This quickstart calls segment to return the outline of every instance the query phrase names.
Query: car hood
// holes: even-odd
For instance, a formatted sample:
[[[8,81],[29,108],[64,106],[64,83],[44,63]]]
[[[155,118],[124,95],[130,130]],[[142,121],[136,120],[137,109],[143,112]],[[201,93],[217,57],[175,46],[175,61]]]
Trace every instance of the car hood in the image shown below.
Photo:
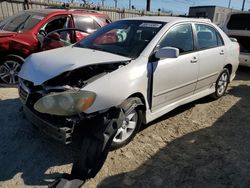
[[[45,52],[36,53],[29,56],[25,61],[24,65],[19,73],[19,77],[26,80],[33,82],[34,85],[40,85],[45,82],[65,72],[69,71],[86,66],[90,65],[99,64],[105,64],[110,63],[130,61],[132,59],[117,55],[101,51],[83,48],[74,47],[70,46],[70,47],[59,48],[54,50],[50,50]]]
[[[9,37],[13,36],[17,34],[16,32],[12,32],[1,30],[0,31],[0,38],[3,37]]]

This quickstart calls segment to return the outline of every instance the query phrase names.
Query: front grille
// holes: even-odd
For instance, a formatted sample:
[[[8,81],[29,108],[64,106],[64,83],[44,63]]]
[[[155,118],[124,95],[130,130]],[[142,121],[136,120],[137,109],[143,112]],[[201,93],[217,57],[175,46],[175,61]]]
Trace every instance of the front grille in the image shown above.
[[[74,130],[75,124],[73,121],[66,121],[66,119],[65,118],[64,123],[58,124],[54,122],[50,122],[47,118],[43,118],[34,111],[25,106],[24,107],[24,112],[26,116],[27,119],[34,125],[46,134],[50,136],[59,141],[63,142],[64,144],[68,144],[72,142],[72,138]]]
[[[39,86],[34,86],[33,83],[22,79],[20,79],[19,91],[19,95],[21,100],[24,104],[23,106],[24,112],[28,120],[36,126],[42,131],[44,132],[55,139],[67,144],[72,142],[72,138],[75,125],[78,123],[79,119],[74,117],[55,116],[53,115],[40,113],[34,109],[34,104],[41,98],[47,94],[52,90],[47,90],[42,87],[41,85]],[[59,89],[55,88],[54,90],[59,91]],[[61,92],[64,88],[60,88]]]

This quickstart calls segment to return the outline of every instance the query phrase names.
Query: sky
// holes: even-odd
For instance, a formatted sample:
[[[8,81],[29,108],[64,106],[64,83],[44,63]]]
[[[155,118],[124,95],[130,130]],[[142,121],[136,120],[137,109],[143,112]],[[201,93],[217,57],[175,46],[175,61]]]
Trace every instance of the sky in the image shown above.
[[[176,14],[188,14],[189,7],[192,6],[213,5],[228,7],[229,3],[230,0],[151,0],[151,9],[152,11],[156,11],[160,8],[162,9],[169,10]],[[145,10],[146,4],[146,0],[131,0],[131,4],[135,6],[137,10]],[[231,0],[231,4],[230,8],[241,9],[243,1],[244,0]],[[117,0],[117,4],[119,8],[128,8],[129,4],[129,0]],[[115,0],[104,0],[104,5],[107,6],[115,6]],[[102,0],[88,0],[88,2],[91,2],[96,5],[100,5],[102,4]],[[245,10],[249,10],[250,8],[250,0],[246,0],[245,6]],[[75,0],[79,2],[82,0]]]

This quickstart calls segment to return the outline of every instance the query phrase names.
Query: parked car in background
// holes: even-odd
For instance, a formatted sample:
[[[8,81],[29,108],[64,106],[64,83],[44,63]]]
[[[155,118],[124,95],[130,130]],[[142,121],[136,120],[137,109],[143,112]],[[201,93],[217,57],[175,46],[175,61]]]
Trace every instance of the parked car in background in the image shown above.
[[[15,84],[19,81],[17,75],[26,57],[32,53],[53,48],[57,48],[77,42],[84,38],[89,34],[106,25],[111,22],[107,15],[95,12],[76,10],[54,9],[44,9],[40,10],[30,10],[21,12],[11,17],[7,18],[0,23],[0,79],[3,83],[10,84]],[[61,32],[52,32],[56,30]]]
[[[239,46],[237,42],[232,42],[222,30],[212,23],[199,19],[194,19],[170,17],[140,17],[116,21],[100,29],[83,40],[71,46],[33,54],[27,58],[19,74],[20,79],[19,92],[26,116],[31,122],[56,139],[65,143],[70,143],[74,134],[80,127],[86,130],[81,133],[91,130],[88,135],[94,140],[95,129],[102,129],[102,123],[95,124],[97,119],[107,118],[112,112],[108,111],[113,107],[120,108],[126,114],[119,119],[124,123],[119,127],[112,144],[113,148],[118,148],[128,143],[136,134],[142,123],[148,123],[179,106],[208,95],[219,98],[225,94],[229,82],[234,79],[239,61]]]
[[[240,45],[240,65],[250,67],[250,13],[248,12],[235,12],[228,14],[228,16],[224,26],[223,27],[224,32],[230,37],[236,38],[238,42]]]

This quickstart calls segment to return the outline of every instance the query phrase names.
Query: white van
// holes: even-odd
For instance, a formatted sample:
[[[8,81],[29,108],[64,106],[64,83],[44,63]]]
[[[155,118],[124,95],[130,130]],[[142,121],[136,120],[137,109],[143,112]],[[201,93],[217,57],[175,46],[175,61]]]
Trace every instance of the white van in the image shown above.
[[[234,13],[229,13],[226,21],[223,28],[224,32],[230,37],[235,38],[237,39],[239,44],[240,44],[240,65],[250,67],[250,12],[232,12]]]

